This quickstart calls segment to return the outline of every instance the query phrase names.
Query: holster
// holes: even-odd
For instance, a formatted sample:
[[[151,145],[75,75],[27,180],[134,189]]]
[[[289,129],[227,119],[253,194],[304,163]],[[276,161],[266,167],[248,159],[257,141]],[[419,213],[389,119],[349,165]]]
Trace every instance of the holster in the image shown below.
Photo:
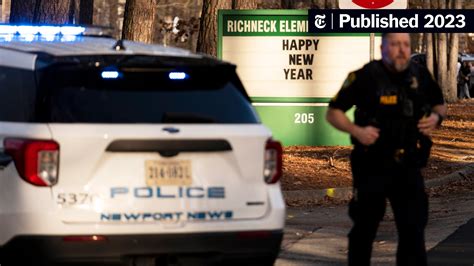
[[[418,160],[418,167],[426,167],[430,154],[431,148],[433,144],[432,140],[429,137],[422,135],[419,139],[417,147],[418,152],[417,156]]]

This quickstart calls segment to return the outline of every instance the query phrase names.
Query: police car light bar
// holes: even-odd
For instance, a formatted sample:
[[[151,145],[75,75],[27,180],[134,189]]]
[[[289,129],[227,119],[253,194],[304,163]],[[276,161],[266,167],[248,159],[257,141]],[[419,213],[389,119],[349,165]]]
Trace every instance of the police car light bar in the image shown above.
[[[61,35],[74,36],[81,35],[85,32],[86,28],[79,26],[51,26],[45,25],[39,26],[17,25],[0,25],[0,35],[41,35],[48,36]]]
[[[189,76],[184,72],[170,72],[169,75],[169,79],[174,80],[183,80],[187,78]]]

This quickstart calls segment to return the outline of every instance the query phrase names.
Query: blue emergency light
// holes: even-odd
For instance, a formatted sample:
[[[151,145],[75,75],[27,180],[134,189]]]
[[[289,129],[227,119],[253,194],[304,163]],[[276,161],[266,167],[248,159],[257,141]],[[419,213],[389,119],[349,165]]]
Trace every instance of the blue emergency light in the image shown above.
[[[120,77],[120,73],[117,71],[106,71],[108,70],[101,72],[101,77],[104,79],[116,79]]]
[[[174,80],[183,80],[188,78],[188,75],[184,72],[170,72],[169,75],[169,79]]]
[[[76,36],[81,35],[86,31],[85,27],[77,26],[57,26],[41,25],[37,26],[21,25],[0,25],[0,35],[14,35],[25,36],[29,35],[50,36],[62,35],[65,36]]]

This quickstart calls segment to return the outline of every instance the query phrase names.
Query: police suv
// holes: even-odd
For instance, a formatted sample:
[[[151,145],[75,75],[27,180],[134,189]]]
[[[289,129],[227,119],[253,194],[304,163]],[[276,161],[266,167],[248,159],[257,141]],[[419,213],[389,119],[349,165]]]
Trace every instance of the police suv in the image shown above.
[[[92,261],[130,264],[177,263],[203,260],[206,264],[248,261],[259,265],[272,264],[278,254],[284,225],[285,209],[279,182],[282,169],[282,149],[280,143],[271,139],[271,132],[261,124],[235,71],[234,65],[179,49],[99,37],[101,29],[66,26],[26,26],[0,25],[0,227],[1,265],[10,260],[19,265],[18,259],[33,258],[22,263],[36,265],[40,258],[45,261]]]

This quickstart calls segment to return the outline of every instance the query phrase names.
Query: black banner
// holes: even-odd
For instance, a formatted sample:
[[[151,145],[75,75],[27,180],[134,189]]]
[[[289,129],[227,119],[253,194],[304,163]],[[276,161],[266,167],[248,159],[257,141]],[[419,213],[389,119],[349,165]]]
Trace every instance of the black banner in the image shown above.
[[[309,32],[314,33],[371,33],[375,32],[379,33],[386,32],[428,32],[465,33],[474,32],[474,10],[470,9],[419,9],[397,10],[332,10],[328,9],[324,10],[311,9],[308,13]]]

